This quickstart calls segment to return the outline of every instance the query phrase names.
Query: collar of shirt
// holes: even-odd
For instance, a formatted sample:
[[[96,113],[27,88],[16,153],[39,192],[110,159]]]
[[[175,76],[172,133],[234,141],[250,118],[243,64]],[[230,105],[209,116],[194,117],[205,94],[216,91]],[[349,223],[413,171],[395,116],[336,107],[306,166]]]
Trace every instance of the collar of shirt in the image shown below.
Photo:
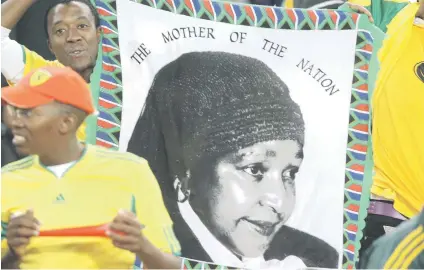
[[[276,260],[265,261],[264,257],[262,256],[255,258],[242,258],[241,260],[236,256],[214,237],[210,231],[206,227],[194,211],[188,201],[182,203],[178,203],[179,210],[183,218],[199,241],[203,248],[207,253],[213,262],[215,264],[240,268],[255,269],[302,269],[306,267],[302,260],[294,256],[289,256],[282,261]]]

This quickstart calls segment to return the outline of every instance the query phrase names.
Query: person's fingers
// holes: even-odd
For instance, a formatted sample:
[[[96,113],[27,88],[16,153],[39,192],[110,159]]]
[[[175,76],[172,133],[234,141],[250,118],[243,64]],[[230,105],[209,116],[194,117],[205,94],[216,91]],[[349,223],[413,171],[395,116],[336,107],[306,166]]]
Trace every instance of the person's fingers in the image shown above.
[[[129,245],[136,244],[140,241],[138,237],[136,237],[133,235],[123,235],[116,233],[112,231],[107,231],[107,234],[112,241],[112,242],[121,244],[122,245]]]
[[[17,227],[9,230],[8,233],[9,237],[13,238],[22,237],[28,238],[34,236],[38,235],[39,231],[34,229],[23,227]]]
[[[124,223],[137,228],[142,229],[143,227],[138,220],[135,214],[131,212],[123,210],[119,210],[118,214],[114,220],[117,223]]]
[[[26,211],[25,215],[29,217],[34,218],[34,213],[33,209],[30,209]]]
[[[118,216],[126,220],[131,220],[129,219],[137,220],[137,216],[132,212],[126,210],[122,210],[122,209],[118,211]]]
[[[365,7],[358,5],[350,3],[348,3],[349,8],[356,12],[361,13],[367,15],[370,22],[373,23],[374,23],[374,21],[371,13]]]
[[[15,238],[13,238],[7,241],[10,247],[15,248],[17,248],[28,245],[29,243],[29,238],[19,237]]]
[[[37,231],[39,230],[39,226],[36,221],[35,219],[28,217],[24,215],[25,216],[20,216],[16,218],[11,219],[9,224],[8,225],[8,229],[11,229],[17,227],[21,227],[31,229]]]
[[[29,211],[28,209],[25,215],[29,218],[33,220],[37,225],[40,225],[41,224],[38,219],[36,219],[34,215],[34,211],[33,209],[29,209]]]
[[[112,241],[113,245],[118,248],[131,251],[136,251],[138,247],[138,245],[136,244],[131,244],[123,243],[115,241]]]
[[[132,235],[139,235],[140,233],[140,228],[137,226],[131,226],[125,223],[111,223],[108,228],[108,230],[112,231],[121,232],[125,234]]]

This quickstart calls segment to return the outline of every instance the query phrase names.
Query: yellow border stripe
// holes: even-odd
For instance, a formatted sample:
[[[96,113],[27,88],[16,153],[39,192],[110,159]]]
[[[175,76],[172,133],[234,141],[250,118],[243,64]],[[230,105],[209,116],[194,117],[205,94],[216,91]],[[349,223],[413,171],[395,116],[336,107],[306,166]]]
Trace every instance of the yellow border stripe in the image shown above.
[[[422,241],[421,244],[416,247],[405,260],[401,267],[401,269],[409,269],[409,268],[412,263],[420,254],[420,253],[424,251],[424,241]]]
[[[424,239],[424,235],[422,232],[421,234],[411,241],[404,250],[403,250],[398,258],[393,264],[392,268],[395,269],[404,269],[400,267],[402,264],[409,255],[413,252],[414,252],[414,249],[422,243],[423,243]]]
[[[384,269],[390,269],[394,268],[392,266],[395,262],[398,257],[402,252],[407,245],[417,236],[421,233],[422,233],[423,229],[422,227],[418,227],[418,228],[409,233],[399,244],[393,252],[392,254],[387,261],[383,268]]]

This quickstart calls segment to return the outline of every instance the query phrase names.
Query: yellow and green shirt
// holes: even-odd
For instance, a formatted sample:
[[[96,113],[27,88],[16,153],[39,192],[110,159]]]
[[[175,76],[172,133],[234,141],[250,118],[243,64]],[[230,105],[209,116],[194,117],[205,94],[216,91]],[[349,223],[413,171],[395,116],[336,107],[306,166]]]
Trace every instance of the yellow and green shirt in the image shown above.
[[[387,36],[379,53],[380,69],[372,99],[373,122],[372,134],[375,176],[371,192],[376,195],[394,201],[394,208],[402,214],[408,217],[416,215],[424,205],[424,85],[424,29],[413,24],[419,3],[406,5],[391,22],[388,27]]]
[[[40,163],[37,156],[30,156],[22,160],[10,164],[2,168],[2,178],[1,185],[2,257],[8,250],[5,237],[10,216],[17,211],[24,212],[29,209],[33,209],[35,217],[41,222],[40,230],[45,230],[98,225],[111,222],[117,214],[119,209],[125,209],[133,211],[144,226],[143,233],[155,246],[168,253],[179,255],[180,251],[180,246],[173,232],[171,220],[164,204],[158,183],[150,169],[146,160],[129,153],[119,153],[96,146],[87,145],[84,155],[60,177],[56,176],[51,170]],[[34,236],[25,251],[20,264],[21,269],[41,268],[72,269],[80,268],[93,269],[127,269],[133,267],[136,261],[135,255],[127,251],[116,248],[107,237],[38,237]]]

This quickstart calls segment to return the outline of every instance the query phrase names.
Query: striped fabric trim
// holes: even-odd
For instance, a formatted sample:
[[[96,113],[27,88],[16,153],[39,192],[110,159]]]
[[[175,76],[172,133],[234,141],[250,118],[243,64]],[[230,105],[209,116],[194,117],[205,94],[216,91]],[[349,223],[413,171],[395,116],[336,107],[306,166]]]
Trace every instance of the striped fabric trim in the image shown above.
[[[132,195],[131,198],[131,210],[129,210],[137,216],[136,201],[136,199],[134,195]]]
[[[173,231],[172,226],[166,226],[163,228],[163,232],[165,236],[170,248],[173,255],[179,256],[181,253],[181,248],[179,242],[176,237]]]
[[[25,48],[22,44],[21,47],[23,54],[22,53],[23,57],[23,62],[25,66],[26,63],[26,57],[27,59],[26,54]]]
[[[424,246],[424,237],[423,228],[424,227],[420,226],[408,234],[398,245],[389,258],[384,266],[384,269],[403,269],[408,267],[400,267],[403,265],[408,263],[411,264],[414,258],[412,257],[420,247]],[[413,259],[410,261],[411,257]]]
[[[410,254],[408,257],[406,257],[404,262],[400,268],[401,269],[409,269],[411,265],[418,256],[420,256],[421,253],[424,252],[424,241],[422,241],[421,244],[420,244],[414,248],[414,249]]]
[[[30,156],[23,159],[9,164],[5,166],[1,169],[2,173],[5,172],[15,171],[15,170],[27,168],[34,164],[34,156]]]

